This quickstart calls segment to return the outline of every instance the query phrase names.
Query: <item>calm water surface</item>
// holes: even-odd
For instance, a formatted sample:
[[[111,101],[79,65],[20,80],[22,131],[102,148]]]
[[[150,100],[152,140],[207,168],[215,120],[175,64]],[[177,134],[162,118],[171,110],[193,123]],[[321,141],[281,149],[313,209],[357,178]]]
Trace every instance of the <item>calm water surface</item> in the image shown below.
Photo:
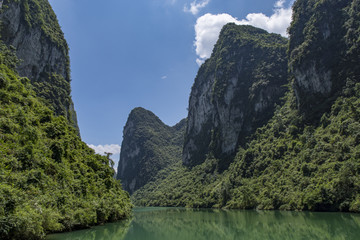
[[[87,230],[77,231],[69,233],[50,235],[46,240],[233,240],[244,239],[248,240],[257,239],[265,240],[286,239],[296,240],[301,239],[307,240],[312,239],[328,239],[360,240],[360,214],[334,213],[285,212],[275,211],[249,211],[231,210],[227,211],[217,210],[198,210],[178,208],[138,208],[134,210],[134,217],[130,220],[107,224]]]

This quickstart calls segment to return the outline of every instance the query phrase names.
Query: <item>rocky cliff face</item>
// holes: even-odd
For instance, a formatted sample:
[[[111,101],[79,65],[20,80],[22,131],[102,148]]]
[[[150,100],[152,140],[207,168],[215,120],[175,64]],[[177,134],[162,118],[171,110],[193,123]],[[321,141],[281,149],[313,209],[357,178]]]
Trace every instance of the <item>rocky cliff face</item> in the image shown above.
[[[1,39],[6,45],[16,47],[16,53],[21,62],[17,69],[20,75],[29,78],[34,86],[38,95],[44,98],[49,105],[59,115],[64,115],[77,128],[77,121],[73,103],[71,99],[69,58],[68,51],[68,46],[58,23],[56,16],[47,0],[1,0],[1,10],[0,14],[1,26]]]
[[[297,0],[294,6],[293,22],[290,29],[290,39],[289,56],[292,85],[285,94],[283,101],[268,121],[266,115],[272,113],[274,109],[264,110],[276,97],[276,89],[280,87],[280,76],[286,75],[286,65],[285,48],[281,41],[277,42],[265,41],[270,36],[260,30],[249,27],[239,33],[235,31],[225,34],[227,29],[236,28],[233,24],[225,27],[211,57],[200,69],[191,93],[189,109],[189,116],[185,139],[184,158],[185,164],[192,166],[198,163],[209,154],[203,163],[190,168],[178,165],[161,172],[154,182],[149,183],[133,195],[136,204],[148,206],[172,206],[255,209],[307,210],[314,211],[342,211],[360,212],[360,160],[359,156],[360,136],[360,4],[360,0]],[[245,135],[260,125],[261,120],[268,122],[264,126],[249,137],[238,150],[229,167],[223,172],[219,171],[220,164],[225,160],[221,155],[243,141]],[[285,65],[278,59],[284,59]],[[220,152],[219,156],[210,156]]]
[[[297,0],[294,5],[293,21],[289,30],[290,36],[290,43],[289,47],[290,59],[290,70],[294,76],[294,86],[299,108],[308,120],[318,119],[324,112],[328,111],[332,103],[341,92],[342,87],[346,85],[347,80],[343,77],[358,70],[349,68],[354,60],[354,56],[359,54],[358,46],[359,26],[356,25],[359,18],[359,1],[344,0],[342,1],[335,1]],[[350,51],[354,54],[349,55]]]
[[[185,165],[191,166],[201,163],[210,152],[218,158],[224,159],[234,153],[239,145],[244,142],[246,137],[268,121],[273,114],[275,104],[279,103],[286,90],[283,85],[287,83],[287,59],[286,54],[287,40],[279,35],[270,34],[263,30],[249,26],[238,26],[234,24],[228,24],[222,30],[218,41],[214,48],[212,55],[201,67],[196,78],[190,95],[188,119],[183,152],[183,161]]]
[[[117,179],[120,179],[124,187],[130,194],[144,185],[152,179],[156,175],[158,171],[177,161],[181,161],[181,149],[183,142],[183,136],[185,125],[185,119],[173,127],[166,126],[154,113],[141,108],[134,108],[129,116],[123,132],[123,139],[118,170]]]

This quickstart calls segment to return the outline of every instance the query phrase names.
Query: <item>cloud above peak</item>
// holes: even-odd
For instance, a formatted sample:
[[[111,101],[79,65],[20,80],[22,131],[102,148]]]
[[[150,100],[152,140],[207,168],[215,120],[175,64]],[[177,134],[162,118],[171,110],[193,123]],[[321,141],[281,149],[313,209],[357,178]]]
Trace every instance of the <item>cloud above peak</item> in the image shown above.
[[[196,60],[199,66],[208,58],[210,57],[214,46],[219,36],[220,31],[225,24],[232,22],[239,25],[250,25],[264,29],[269,32],[281,34],[283,36],[287,36],[287,29],[291,21],[292,11],[291,6],[285,8],[285,0],[279,0],[275,2],[272,16],[267,16],[262,13],[251,13],[246,16],[245,19],[240,20],[226,13],[218,14],[212,14],[208,13],[198,18],[195,25],[195,40],[194,44],[196,53],[198,57]]]
[[[263,28],[269,32],[281,34],[282,36],[287,37],[287,29],[291,22],[292,16],[292,7],[284,8],[285,0],[280,0],[275,3],[274,14],[269,17],[261,13],[251,13],[246,16],[246,19],[239,21],[239,25],[252,25],[256,27]]]
[[[185,11],[183,12],[188,12],[194,14],[192,15],[197,15],[199,13],[200,9],[204,8],[205,7],[209,4],[210,0],[203,0],[200,2],[199,2],[196,0],[194,0],[191,4],[190,2],[190,7],[189,7],[186,5],[185,5],[183,10]]]
[[[278,0],[274,5],[275,8],[283,8],[285,3],[285,0]]]
[[[88,144],[89,147],[95,150],[96,153],[99,154],[104,155],[106,151],[106,153],[119,154],[120,152],[121,146],[117,144],[113,144],[99,145]]]
[[[121,147],[121,146],[117,144],[113,144],[99,145],[87,144],[89,147],[95,150],[95,153],[102,155],[106,155],[106,153],[111,153],[113,154],[109,157],[114,161],[114,165],[113,165],[115,172],[117,169],[118,163],[120,155]]]

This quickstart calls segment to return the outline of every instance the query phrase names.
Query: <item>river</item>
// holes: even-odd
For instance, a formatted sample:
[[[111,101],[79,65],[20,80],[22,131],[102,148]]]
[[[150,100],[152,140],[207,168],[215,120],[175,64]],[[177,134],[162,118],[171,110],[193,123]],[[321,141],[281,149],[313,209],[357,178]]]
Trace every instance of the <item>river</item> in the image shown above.
[[[104,225],[85,230],[77,231],[66,233],[49,235],[46,240],[233,240],[242,239],[251,240],[255,239],[264,240],[290,239],[295,240],[322,239],[327,240],[334,239],[345,240],[360,239],[360,214],[340,213],[291,212],[274,211],[236,210],[222,210],[171,208],[136,208],[132,219]]]

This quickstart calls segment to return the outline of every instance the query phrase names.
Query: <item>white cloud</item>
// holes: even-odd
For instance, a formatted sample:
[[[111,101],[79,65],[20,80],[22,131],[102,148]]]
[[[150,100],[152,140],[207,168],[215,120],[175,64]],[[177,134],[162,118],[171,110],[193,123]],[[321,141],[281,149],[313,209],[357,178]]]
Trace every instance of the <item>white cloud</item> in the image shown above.
[[[277,8],[283,8],[285,3],[285,0],[278,0],[275,4],[274,6]]]
[[[162,76],[161,79],[164,80],[168,78],[166,75],[164,76]]]
[[[198,58],[197,57],[196,62],[198,65],[199,66],[201,66],[205,61],[205,59],[202,59]]]
[[[194,44],[196,49],[196,53],[199,57],[196,61],[200,66],[210,56],[213,48],[218,38],[220,32],[223,26],[228,23],[232,22],[239,25],[250,25],[261,28],[273,33],[277,33],[283,36],[288,36],[286,31],[291,22],[292,10],[290,5],[288,8],[284,8],[285,0],[278,0],[274,6],[274,12],[272,16],[267,16],[262,13],[251,13],[247,15],[245,19],[239,20],[228,14],[224,13],[215,15],[208,13],[198,18],[195,27],[195,35],[196,35]]]
[[[99,145],[96,146],[92,144],[88,144],[89,147],[95,150],[96,153],[99,154],[103,155],[106,153],[104,152],[115,154],[119,154],[120,152],[121,146],[117,144],[113,144]]]
[[[239,24],[250,25],[252,25],[256,27],[262,28],[270,32],[281,34],[283,36],[287,36],[287,29],[290,24],[292,15],[292,7],[284,8],[284,4],[285,2],[284,0],[280,0],[275,3],[275,7],[273,15],[269,17],[261,13],[252,13],[247,15],[245,19],[240,21]]]
[[[117,167],[120,156],[121,146],[117,144],[113,144],[99,145],[87,144],[90,148],[94,149],[96,153],[102,155],[106,155],[105,152],[107,153],[111,153],[113,154],[109,157],[114,161],[114,165],[113,167],[115,171],[117,171]]]
[[[198,18],[195,27],[195,42],[194,44],[196,48],[196,53],[199,57],[197,60],[198,64],[210,57],[213,47],[217,40],[220,32],[223,26],[229,22],[233,22],[237,23],[239,21],[228,14],[221,14],[215,15],[208,13]]]
[[[200,2],[197,2],[197,0],[194,0],[194,2],[190,3],[190,7],[189,7],[186,5],[185,5],[183,10],[185,11],[183,12],[189,12],[193,14],[193,15],[197,15],[200,10],[201,9],[205,7],[209,4],[210,0],[204,0]]]

